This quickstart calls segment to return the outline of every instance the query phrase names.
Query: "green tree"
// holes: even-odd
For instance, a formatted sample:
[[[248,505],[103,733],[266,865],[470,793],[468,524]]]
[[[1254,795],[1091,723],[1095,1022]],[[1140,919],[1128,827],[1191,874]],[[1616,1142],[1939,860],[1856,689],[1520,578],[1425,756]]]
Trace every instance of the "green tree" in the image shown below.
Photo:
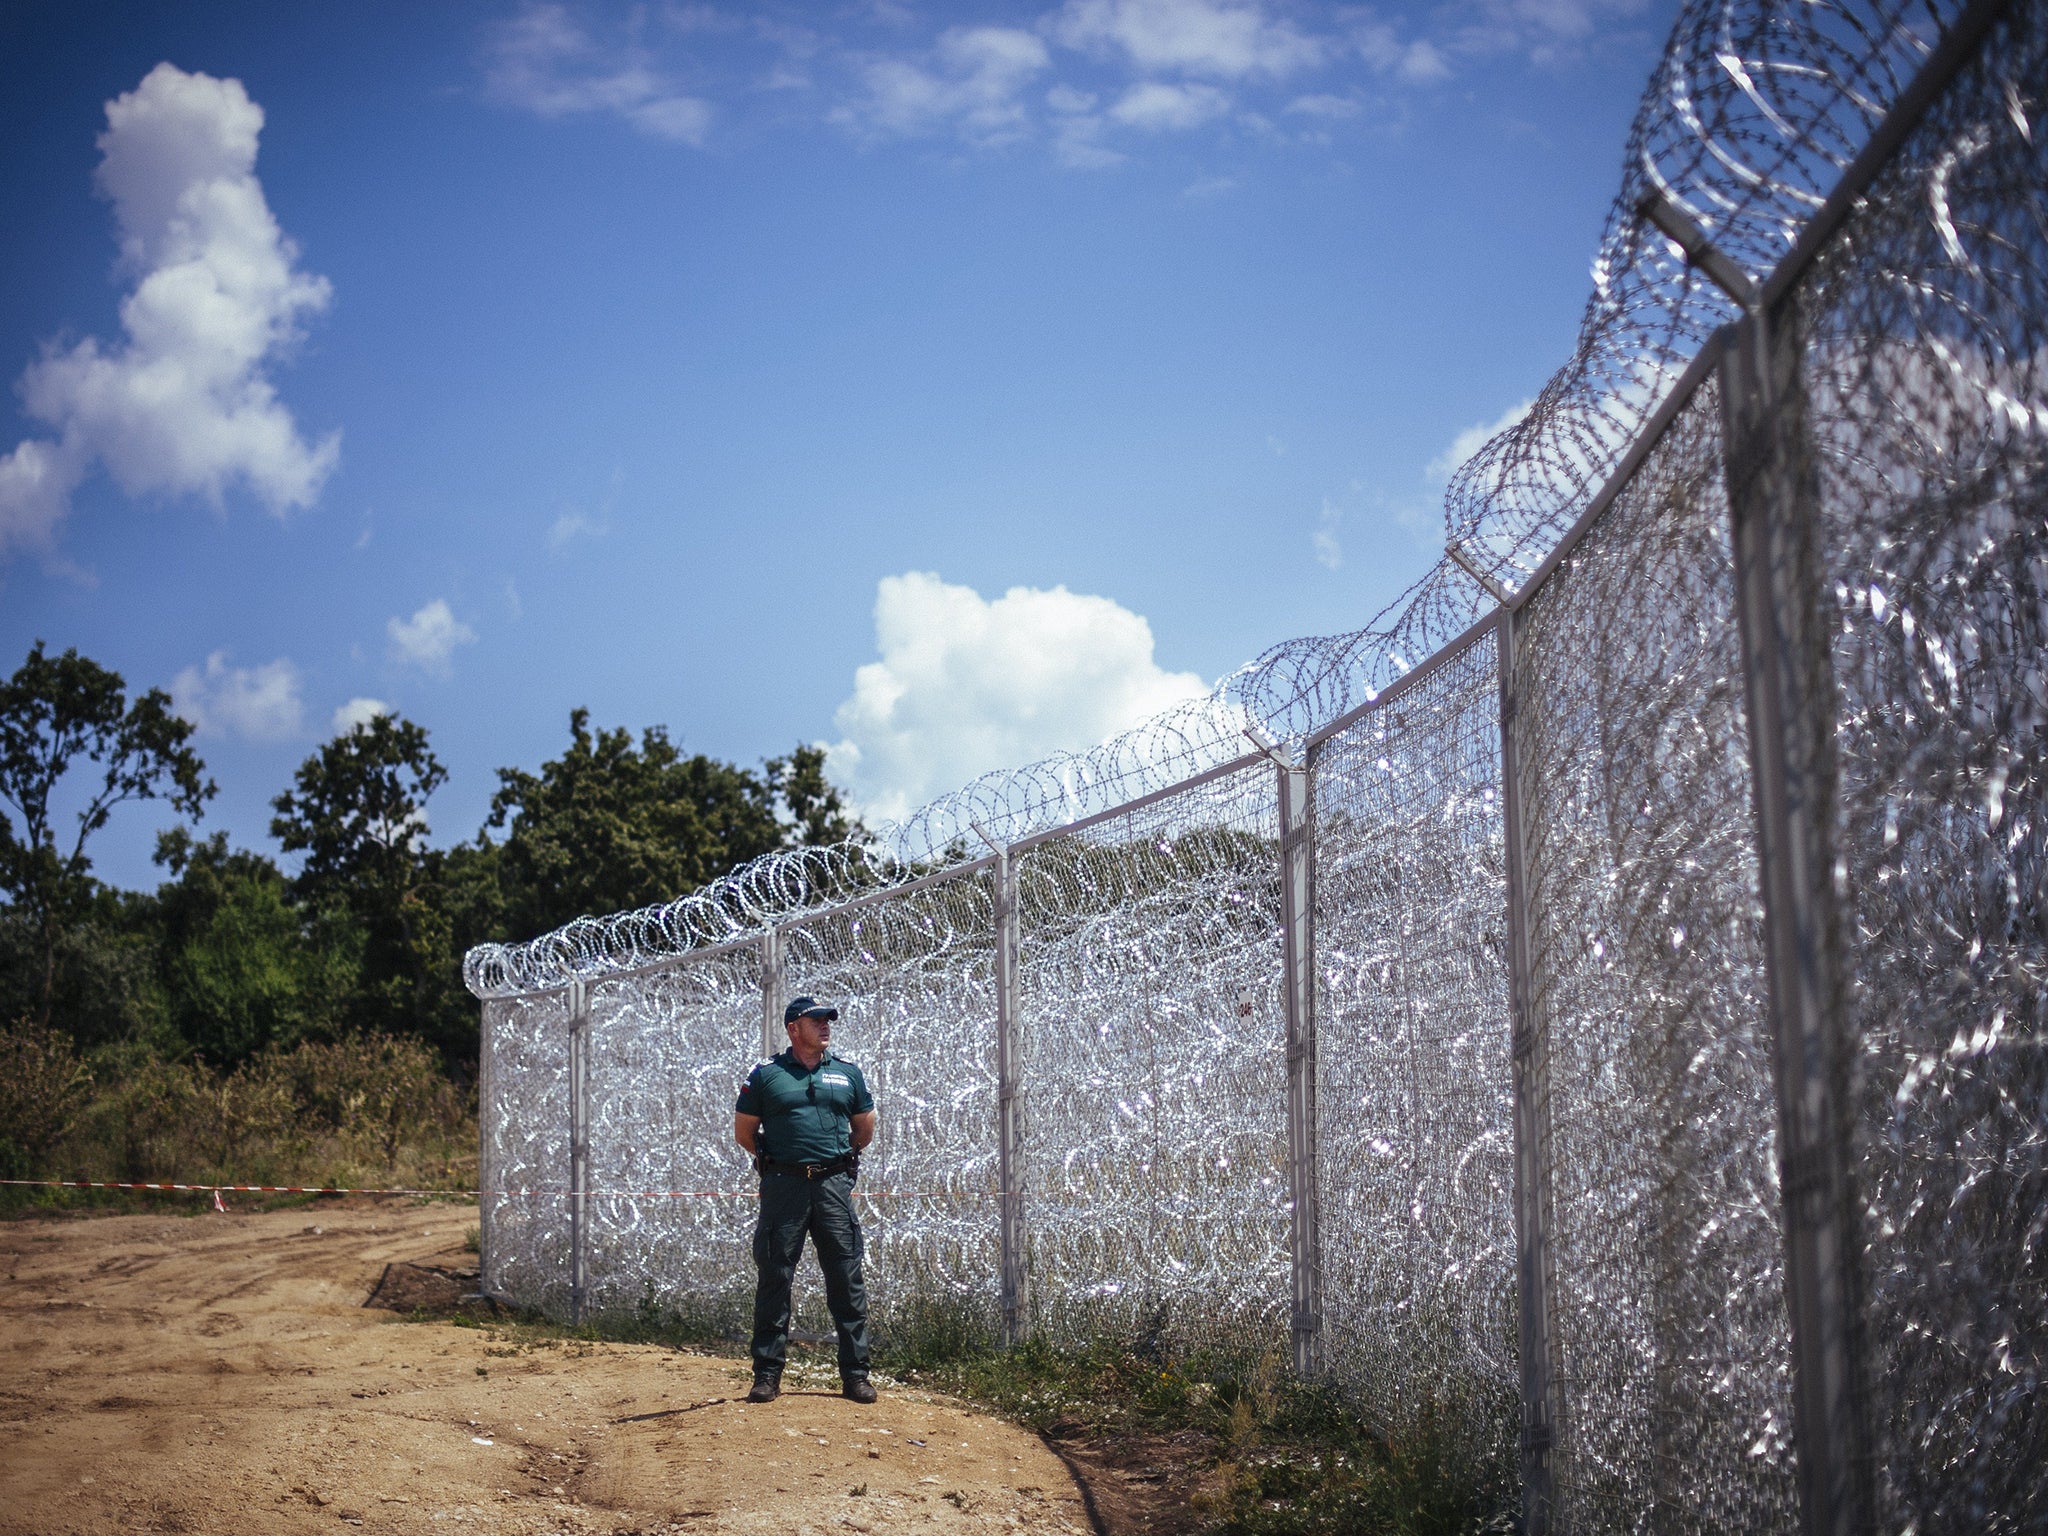
[[[215,1064],[231,1067],[269,1045],[290,1046],[303,1038],[331,1033],[353,990],[359,961],[356,924],[293,902],[286,879],[271,860],[259,853],[229,849],[225,832],[201,842],[179,827],[159,836],[156,858],[174,877],[158,891],[159,956],[169,1022],[185,1042]]]
[[[499,860],[504,924],[509,937],[530,937],[582,915],[615,912],[675,898],[773,849],[801,842],[832,842],[858,829],[824,776],[822,750],[799,746],[788,758],[769,761],[761,775],[701,754],[685,756],[660,725],[646,729],[637,745],[626,729],[591,731],[587,709],[571,713],[569,749],[535,773],[501,768],[487,828],[509,827]]]
[[[129,703],[121,676],[70,650],[52,659],[38,640],[19,669],[0,688],[0,802],[8,812],[0,821],[0,888],[26,913],[34,930],[41,970],[35,1021],[47,1027],[56,990],[61,935],[68,923],[84,911],[95,892],[85,845],[121,803],[163,798],[181,815],[196,818],[215,789],[188,743],[193,727],[172,713],[169,696],[152,688]],[[76,814],[77,831],[60,840],[50,801],[75,766],[91,765],[86,803]]]
[[[792,823],[784,840],[805,846],[826,846],[848,840],[865,831],[847,807],[838,790],[829,783],[824,772],[826,753],[821,747],[798,745],[788,758],[769,759],[765,766],[768,784]]]
[[[47,979],[52,1025],[69,1033],[82,1050],[125,1040],[163,1041],[164,1001],[158,963],[158,944],[154,898],[147,894],[119,891],[101,885],[84,906],[67,914],[56,930],[53,956],[46,953],[40,925],[23,906],[0,906],[0,1019],[39,1017]]]
[[[463,986],[462,961],[467,950],[479,943],[503,938],[507,931],[500,867],[502,848],[481,835],[472,842],[427,853],[422,892],[444,926],[445,946],[435,959],[435,976],[427,998],[432,1017],[422,1023],[423,1033],[439,1045],[449,1066],[459,1074],[473,1064],[477,1052],[478,1018],[475,1001]]]
[[[307,899],[369,899],[374,907],[392,904],[391,894],[409,891],[416,882],[422,857],[426,802],[447,779],[446,770],[432,752],[425,728],[396,715],[379,715],[328,741],[295,772],[295,788],[274,798],[271,831],[285,851],[306,854],[296,886]]]
[[[292,789],[274,798],[271,831],[287,853],[304,853],[304,863],[292,886],[298,901],[318,920],[331,924],[346,914],[361,930],[361,967],[351,1011],[359,1027],[432,1034],[439,1015],[433,990],[453,941],[450,923],[428,887],[429,857],[424,845],[426,802],[448,777],[420,725],[383,714],[331,740],[300,765]]]

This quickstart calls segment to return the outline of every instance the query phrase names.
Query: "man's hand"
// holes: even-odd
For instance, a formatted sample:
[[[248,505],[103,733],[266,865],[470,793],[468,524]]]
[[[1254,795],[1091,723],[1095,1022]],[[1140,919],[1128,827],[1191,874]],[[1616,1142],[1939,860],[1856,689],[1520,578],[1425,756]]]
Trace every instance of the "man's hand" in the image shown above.
[[[876,1130],[877,1115],[874,1110],[850,1116],[850,1142],[853,1153],[857,1155],[872,1142]]]
[[[757,1164],[760,1158],[758,1139],[761,1117],[736,1112],[734,1120],[734,1139],[738,1146]]]

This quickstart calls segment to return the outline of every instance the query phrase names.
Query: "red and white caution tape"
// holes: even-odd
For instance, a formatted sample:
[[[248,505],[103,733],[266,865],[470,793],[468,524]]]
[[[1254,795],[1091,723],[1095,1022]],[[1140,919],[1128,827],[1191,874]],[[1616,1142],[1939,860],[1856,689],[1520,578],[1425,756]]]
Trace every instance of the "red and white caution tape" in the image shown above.
[[[272,1193],[415,1195],[478,1195],[486,1192],[476,1190],[265,1186],[232,1184],[58,1180],[0,1179],[0,1186],[148,1190],[155,1191],[211,1193],[217,1199],[222,1192],[261,1192]]]
[[[290,1186],[157,1182],[0,1179],[0,1186],[132,1190],[211,1193],[215,1210],[227,1210],[220,1197],[226,1192],[330,1195],[445,1196],[508,1198],[568,1198],[578,1192],[549,1189],[509,1189],[505,1190]],[[752,1200],[758,1197],[754,1190],[693,1190],[671,1191],[595,1190],[581,1192],[585,1199],[723,1199]],[[969,1191],[961,1192],[906,1190],[855,1191],[855,1197],[872,1200],[899,1198],[949,1199],[997,1198],[996,1191]]]

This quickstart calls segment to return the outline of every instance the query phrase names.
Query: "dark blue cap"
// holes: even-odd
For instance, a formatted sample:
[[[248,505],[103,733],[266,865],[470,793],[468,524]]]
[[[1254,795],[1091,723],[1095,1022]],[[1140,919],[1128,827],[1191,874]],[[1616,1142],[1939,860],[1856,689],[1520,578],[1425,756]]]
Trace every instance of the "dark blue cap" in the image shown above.
[[[798,1018],[807,1015],[819,1017],[826,1020],[835,1020],[840,1014],[836,1007],[819,1003],[809,995],[801,995],[789,1002],[785,1010],[785,1025],[792,1023]]]

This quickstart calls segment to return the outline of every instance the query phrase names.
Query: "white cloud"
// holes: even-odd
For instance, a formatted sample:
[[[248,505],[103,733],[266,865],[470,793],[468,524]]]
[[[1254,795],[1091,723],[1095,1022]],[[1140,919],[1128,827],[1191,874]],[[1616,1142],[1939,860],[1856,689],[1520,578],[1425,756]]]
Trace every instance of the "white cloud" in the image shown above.
[[[1016,136],[1029,121],[1020,95],[1051,62],[1044,42],[1033,33],[1013,28],[983,26],[951,29],[940,36],[927,61],[918,63],[902,59],[873,60],[861,72],[868,93],[865,100],[834,112],[834,120],[862,131],[888,135],[913,135],[952,124],[978,142],[999,142]]]
[[[1287,104],[1285,111],[1292,114],[1332,121],[1356,117],[1362,109],[1359,103],[1349,98],[1330,94],[1311,94],[1296,98]]]
[[[1200,676],[1163,671],[1156,663],[1149,622],[1107,598],[1017,586],[993,601],[931,573],[913,572],[880,580],[874,609],[879,660],[857,669],[854,691],[835,716],[843,739],[830,748],[830,766],[868,816],[895,818],[991,769],[1028,763],[1055,751],[1085,749],[1165,708],[1206,692]]]
[[[359,726],[366,725],[378,717],[394,713],[392,707],[385,701],[371,697],[359,696],[350,699],[334,711],[330,724],[331,733],[337,736],[346,734]]]
[[[1412,83],[1428,83],[1448,79],[1452,73],[1449,63],[1439,49],[1427,39],[1413,41],[1403,50],[1398,68],[1399,76]]]
[[[1109,110],[1109,115],[1122,125],[1149,131],[1180,131],[1197,127],[1227,112],[1231,101],[1223,91],[1205,84],[1176,84],[1154,81],[1135,83]]]
[[[171,690],[176,711],[204,736],[237,736],[260,742],[285,741],[303,732],[303,705],[300,673],[286,656],[253,668],[230,667],[226,651],[215,651],[208,656],[203,668],[187,666],[173,680]]]
[[[447,601],[438,598],[421,607],[410,619],[391,618],[386,624],[393,658],[439,676],[448,676],[453,652],[457,646],[474,643],[477,638],[475,631],[454,617]]]
[[[1525,34],[1544,35],[1557,39],[1576,40],[1589,36],[1603,19],[1641,13],[1646,0],[1487,0],[1484,10],[1498,24]]]
[[[1058,37],[1071,47],[1122,53],[1143,72],[1167,71],[1229,79],[1258,75],[1282,77],[1321,61],[1326,45],[1285,21],[1269,17],[1258,0],[1069,0],[1055,23]]]
[[[0,543],[49,549],[77,486],[98,460],[127,495],[202,493],[217,504],[230,484],[241,481],[275,514],[312,504],[338,459],[339,433],[309,447],[264,372],[299,337],[301,321],[331,302],[327,280],[296,270],[297,249],[278,227],[253,169],[264,115],[238,82],[189,73],[162,62],[132,91],[108,102],[96,186],[115,206],[124,265],[137,280],[119,307],[126,340],[111,348],[90,337],[63,351],[52,347],[23,373],[19,388],[27,413],[58,435],[25,440],[0,461]]]
[[[559,515],[546,536],[551,551],[559,552],[581,535],[600,539],[609,532],[608,524],[601,519],[594,519],[580,512],[568,511]]]
[[[1532,398],[1511,407],[1492,423],[1472,426],[1458,433],[1446,450],[1428,465],[1425,472],[1430,480],[1441,483],[1448,482],[1454,473],[1494,437],[1516,425],[1526,417],[1535,403]]]
[[[1393,27],[1380,22],[1372,22],[1358,28],[1352,38],[1365,63],[1378,74],[1393,76],[1413,84],[1426,84],[1448,78],[1451,73],[1449,63],[1436,45],[1425,38],[1403,42]]]
[[[1107,170],[1123,164],[1127,158],[1124,154],[1101,143],[1100,138],[1105,126],[1103,118],[1098,114],[1084,113],[1062,117],[1056,121],[1053,145],[1054,158],[1065,168],[1080,170]]]
[[[1643,13],[1647,0],[1481,0],[1477,18],[1459,30],[1455,44],[1463,51],[1479,53],[1511,51],[1524,53],[1540,67],[1578,56],[1604,25]]]
[[[1315,529],[1311,532],[1311,546],[1318,563],[1333,571],[1341,567],[1343,557],[1341,544],[1337,532],[1342,520],[1342,510],[1327,497],[1322,504]]]
[[[592,39],[561,4],[529,4],[515,17],[495,27],[488,49],[486,88],[499,100],[548,119],[599,112],[616,116],[647,136],[699,146],[709,134],[714,113],[709,103],[680,89],[635,46],[605,46]]]

